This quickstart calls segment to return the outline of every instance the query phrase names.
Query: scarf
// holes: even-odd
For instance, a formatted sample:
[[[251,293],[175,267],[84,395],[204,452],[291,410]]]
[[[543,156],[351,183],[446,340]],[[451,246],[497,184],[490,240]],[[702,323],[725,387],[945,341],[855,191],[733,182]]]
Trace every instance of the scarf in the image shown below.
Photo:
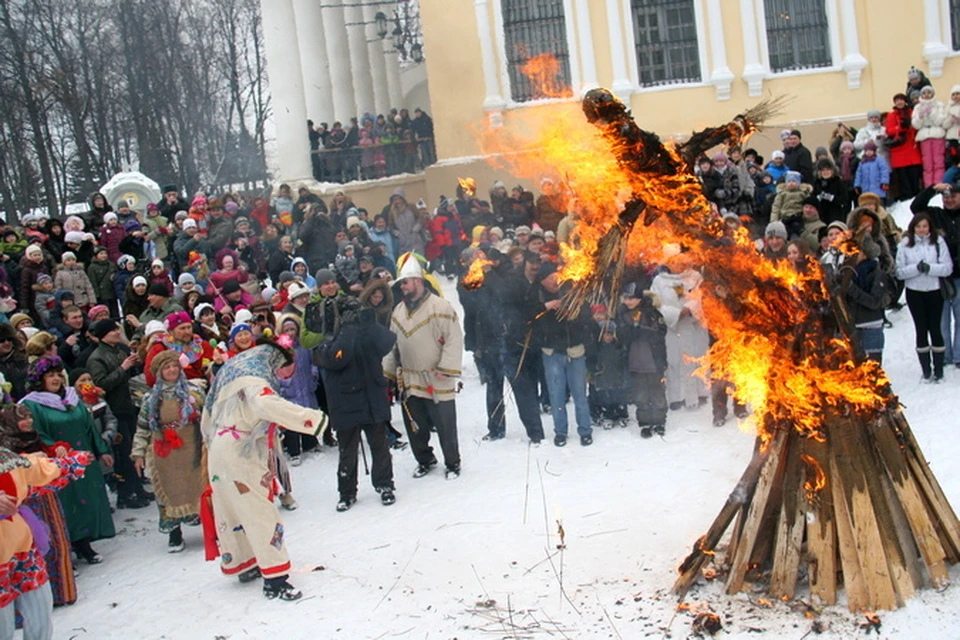
[[[159,432],[168,429],[178,429],[196,419],[197,412],[195,406],[196,400],[190,393],[186,377],[181,370],[177,380],[172,383],[159,379],[142,401],[142,406],[147,415],[148,428],[153,432]],[[164,400],[176,400],[179,407],[180,419],[175,423],[161,426],[159,419],[159,407]]]
[[[853,156],[841,155],[839,171],[841,179],[845,182],[852,182],[855,177],[852,170],[852,162]]]
[[[203,354],[203,349],[202,340],[199,336],[194,335],[190,343],[184,344],[175,340],[169,334],[165,334],[160,338],[160,342],[167,348],[180,355],[185,355],[189,364],[193,364],[200,360]]]
[[[35,391],[31,392],[22,398],[18,403],[32,402],[42,406],[64,412],[68,412],[79,404],[80,399],[73,387],[65,387],[65,396],[50,392],[42,391]]]

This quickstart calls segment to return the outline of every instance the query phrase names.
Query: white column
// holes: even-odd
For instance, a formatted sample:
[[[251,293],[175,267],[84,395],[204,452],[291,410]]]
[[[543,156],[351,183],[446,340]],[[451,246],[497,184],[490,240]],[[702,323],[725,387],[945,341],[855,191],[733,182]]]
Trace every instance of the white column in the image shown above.
[[[293,182],[311,179],[312,174],[309,141],[306,126],[307,116],[304,95],[304,91],[296,28],[296,18],[291,0],[261,0],[262,24],[277,141],[279,174],[276,179]]]
[[[293,0],[297,37],[300,55],[306,106],[308,116],[316,122],[329,121],[334,117],[334,109],[330,71],[330,64],[323,38],[323,15],[320,4],[314,0]]]
[[[354,85],[356,109],[356,117],[361,118],[364,112],[376,112],[374,93],[374,88],[366,39],[366,30],[363,24],[363,8],[351,0],[344,7],[345,22],[350,25],[346,27],[347,33],[350,64]]]
[[[717,100],[726,100],[730,99],[731,86],[734,79],[734,75],[727,65],[720,0],[707,0],[708,25],[712,67],[712,72],[708,82],[716,86]]]
[[[581,73],[580,89],[581,93],[598,86],[597,75],[588,0],[576,0],[575,6],[579,47],[579,54]]]
[[[635,89],[634,84],[629,79],[627,70],[626,51],[619,0],[606,0],[606,7],[608,32],[613,72],[612,91],[617,97],[626,102]]]
[[[323,6],[324,16],[323,24],[325,45],[330,64],[330,74],[334,107],[334,118],[348,126],[350,118],[358,115],[354,93],[349,46],[347,41],[344,11],[341,0],[327,0]]]
[[[372,5],[363,5],[363,18],[366,23],[366,35],[368,51],[368,56],[373,84],[375,108],[377,114],[386,114],[390,107],[390,99],[387,81],[386,64],[382,46],[374,20],[379,7]]]
[[[494,53],[494,44],[489,15],[488,0],[475,0],[474,4],[478,33],[480,44],[485,91],[485,97],[483,106],[486,111],[501,111],[506,105],[501,92]]]
[[[758,27],[755,8],[755,0],[740,0],[741,23],[743,35],[745,61],[742,76],[748,87],[748,96],[753,97],[762,97],[762,84],[767,75],[768,71],[761,61],[759,53],[759,46]]]
[[[925,40],[923,44],[923,56],[929,65],[929,77],[941,77],[943,65],[946,58],[951,52],[949,47],[944,43],[942,34],[940,4],[939,0],[924,0],[924,10]]]
[[[406,106],[403,102],[403,95],[400,77],[400,68],[399,55],[395,48],[391,31],[395,28],[394,18],[397,4],[393,2],[379,7],[388,17],[388,34],[381,44],[384,56],[390,107],[399,109]]]
[[[867,66],[868,62],[859,49],[859,42],[857,30],[856,13],[854,0],[840,0],[841,22],[845,55],[841,65],[847,74],[848,88],[852,90],[859,89],[861,85],[861,72]]]

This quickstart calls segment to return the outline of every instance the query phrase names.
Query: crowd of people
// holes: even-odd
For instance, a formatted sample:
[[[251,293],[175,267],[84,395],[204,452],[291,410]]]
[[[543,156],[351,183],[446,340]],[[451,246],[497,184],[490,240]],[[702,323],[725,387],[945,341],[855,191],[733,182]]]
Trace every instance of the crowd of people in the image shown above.
[[[486,393],[486,441],[505,439],[508,387],[531,446],[546,438],[544,416],[549,414],[556,447],[568,445],[570,400],[580,446],[592,446],[595,430],[628,426],[632,417],[644,438],[665,434],[669,413],[711,405],[715,427],[748,414],[728,382],[693,375],[712,341],[696,292],[709,284],[683,247],[665,247],[663,264],[629,265],[619,294],[570,317],[560,314],[564,245],[577,246],[580,221],[577,201],[562,181],[544,177],[538,194],[495,181],[485,201],[469,178],[432,208],[397,189],[373,217],[339,190],[327,201],[306,189],[280,185],[273,200],[227,193],[183,196],[175,185],[164,186],[161,200],[135,212],[123,201],[114,211],[102,193],[93,194],[88,212],[61,221],[31,214],[0,230],[0,364],[4,397],[0,412],[0,519],[0,630],[12,624],[15,606],[32,629],[49,629],[49,607],[77,600],[74,563],[101,563],[94,542],[116,535],[113,509],[142,509],[155,502],[171,553],[185,549],[183,526],[202,525],[206,559],[219,559],[223,573],[247,583],[262,577],[266,597],[296,601],[278,508],[296,509],[289,469],[323,446],[338,448],[336,511],[348,511],[358,498],[358,451],[363,433],[371,451],[371,481],[384,506],[396,502],[392,456],[409,446],[420,479],[442,463],[447,480],[461,475],[456,401],[464,351],[471,353]],[[751,233],[759,260],[785,261],[800,271],[819,263],[830,294],[844,297],[856,326],[858,347],[864,357],[882,360],[886,309],[897,307],[903,290],[916,327],[917,352],[924,380],[941,381],[948,362],[960,366],[960,268],[960,188],[951,154],[957,128],[947,118],[960,98],[957,86],[950,108],[929,104],[935,94],[920,73],[911,69],[909,85],[920,85],[917,105],[899,93],[888,116],[871,111],[861,131],[839,125],[827,151],[812,158],[796,130],[783,132],[784,147],[765,165],[755,150],[726,149],[698,163],[705,194],[730,235]],[[904,233],[885,209],[886,202],[913,197],[914,216]],[[463,318],[443,293],[442,278],[455,282]],[[464,279],[479,260],[483,284]],[[391,423],[395,404],[407,439]],[[919,160],[905,164],[897,156],[909,149]],[[931,112],[943,113],[936,137]],[[50,533],[37,541],[40,521]]]
[[[385,115],[365,114],[361,119],[351,118],[348,127],[336,120],[332,125],[322,121],[317,127],[312,119],[307,121],[313,173],[315,180],[344,183],[359,179],[366,180],[419,171],[436,162],[433,123],[432,118],[420,108],[415,109],[412,117],[407,109],[392,109]]]

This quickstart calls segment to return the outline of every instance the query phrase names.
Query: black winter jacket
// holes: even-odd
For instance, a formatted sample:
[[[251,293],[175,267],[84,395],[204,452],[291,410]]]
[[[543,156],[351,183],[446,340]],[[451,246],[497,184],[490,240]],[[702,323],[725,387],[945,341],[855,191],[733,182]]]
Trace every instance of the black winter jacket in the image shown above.
[[[373,310],[362,311],[360,321],[348,322],[342,325],[332,341],[326,342],[319,347],[319,363],[328,400],[329,414],[332,427],[338,431],[359,426],[390,421],[391,414],[387,391],[388,382],[382,371],[382,358],[391,351],[396,341],[396,335],[376,322]]]

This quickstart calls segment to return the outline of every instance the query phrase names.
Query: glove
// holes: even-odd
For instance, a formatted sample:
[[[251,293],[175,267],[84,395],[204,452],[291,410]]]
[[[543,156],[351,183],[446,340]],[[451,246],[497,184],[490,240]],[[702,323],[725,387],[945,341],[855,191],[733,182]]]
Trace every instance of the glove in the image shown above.
[[[917,269],[920,273],[925,274],[929,273],[930,267],[925,261],[920,261],[917,265]]]
[[[714,191],[714,196],[719,199],[725,199],[727,196],[726,190],[722,189],[718,189]]]

